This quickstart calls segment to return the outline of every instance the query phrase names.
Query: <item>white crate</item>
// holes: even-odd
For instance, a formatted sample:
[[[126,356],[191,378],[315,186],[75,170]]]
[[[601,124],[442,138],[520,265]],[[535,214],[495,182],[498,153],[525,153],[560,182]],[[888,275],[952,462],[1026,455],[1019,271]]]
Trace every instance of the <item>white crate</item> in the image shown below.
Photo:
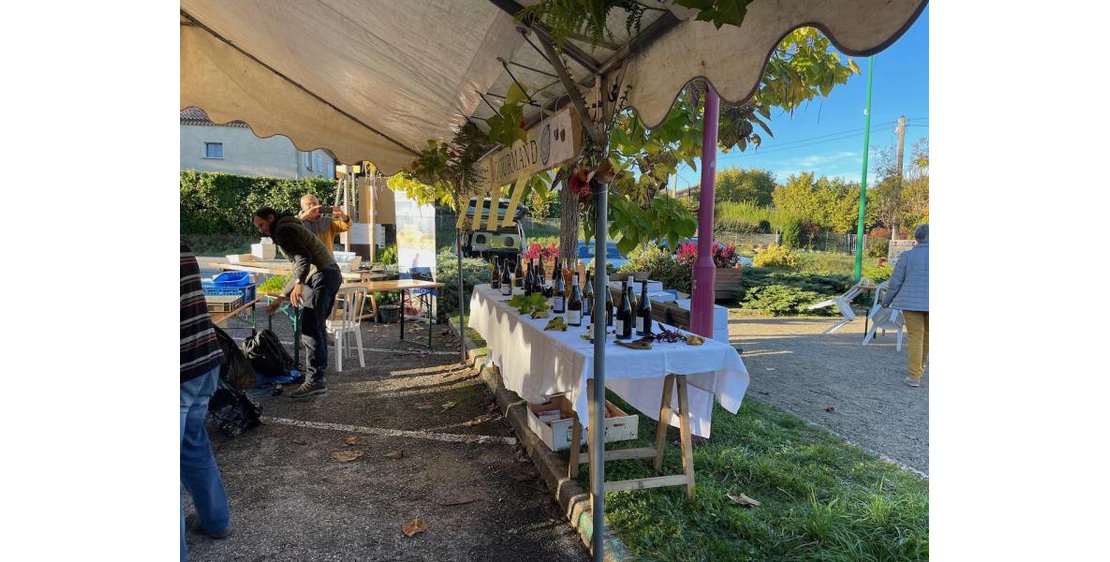
[[[663,291],[663,284],[659,281],[648,280],[647,287],[649,294]],[[640,281],[634,281],[632,285],[634,294],[638,297],[641,292],[642,285]],[[610,281],[610,287],[618,292],[622,285],[621,279],[616,281]]]
[[[273,260],[276,256],[276,245],[271,243],[263,243],[259,244],[251,244],[251,252],[254,257],[264,260]]]
[[[574,413],[570,410],[568,402],[561,396],[556,396],[549,402],[542,404],[528,404],[528,426],[552,451],[569,450],[572,434]],[[625,413],[610,402],[606,400],[606,414],[604,434],[604,442],[615,442],[636,439],[638,435],[638,416]],[[587,432],[584,426],[580,444],[586,444]]]

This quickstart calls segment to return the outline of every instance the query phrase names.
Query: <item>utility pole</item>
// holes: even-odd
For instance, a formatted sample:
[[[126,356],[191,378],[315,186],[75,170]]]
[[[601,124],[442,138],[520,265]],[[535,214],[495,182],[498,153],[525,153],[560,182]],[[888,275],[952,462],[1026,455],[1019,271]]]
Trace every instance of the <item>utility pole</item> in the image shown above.
[[[897,179],[897,185],[894,193],[893,202],[893,213],[891,240],[899,238],[900,228],[900,219],[899,221],[901,195],[903,186],[903,169],[904,141],[906,125],[906,119],[904,115],[899,118],[895,131],[898,138],[897,144],[896,163],[898,172]]]

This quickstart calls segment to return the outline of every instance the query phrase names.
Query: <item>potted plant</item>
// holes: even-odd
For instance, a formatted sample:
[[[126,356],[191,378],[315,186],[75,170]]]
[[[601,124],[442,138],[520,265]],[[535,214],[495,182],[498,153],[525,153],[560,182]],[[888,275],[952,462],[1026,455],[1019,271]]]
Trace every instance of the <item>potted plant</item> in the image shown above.
[[[740,265],[740,257],[734,244],[724,244],[714,240],[713,245],[713,260],[716,267],[714,284],[715,290],[715,300],[725,300],[735,298],[740,288],[742,273]],[[677,255],[680,264],[692,268],[697,260],[697,245],[691,241],[680,245]]]
[[[400,317],[400,312],[399,295],[395,292],[375,292],[373,295],[377,305],[378,323],[393,323],[398,321]]]

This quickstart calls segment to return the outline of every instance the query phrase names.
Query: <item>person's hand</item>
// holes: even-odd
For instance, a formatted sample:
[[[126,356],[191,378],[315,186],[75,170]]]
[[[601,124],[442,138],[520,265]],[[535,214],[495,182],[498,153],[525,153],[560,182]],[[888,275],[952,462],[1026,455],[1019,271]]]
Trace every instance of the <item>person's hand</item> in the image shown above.
[[[278,310],[284,299],[284,297],[275,297],[270,303],[267,308],[267,314],[272,317]]]
[[[304,285],[299,283],[293,286],[293,288],[289,296],[291,304],[295,307],[301,306],[303,302]]]
[[[335,206],[337,207],[333,207],[332,213],[333,217],[340,218],[345,221],[348,221],[349,219],[348,215],[343,211],[342,207]]]

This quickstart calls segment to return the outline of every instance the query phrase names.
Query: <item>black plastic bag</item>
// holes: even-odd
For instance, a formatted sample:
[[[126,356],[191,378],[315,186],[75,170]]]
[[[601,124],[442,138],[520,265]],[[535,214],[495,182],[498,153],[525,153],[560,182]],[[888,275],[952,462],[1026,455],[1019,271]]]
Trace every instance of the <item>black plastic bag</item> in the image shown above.
[[[255,386],[257,379],[257,375],[252,365],[243,352],[236,343],[228,334],[218,327],[214,327],[220,347],[223,352],[219,375],[221,379],[238,389],[249,389]]]
[[[260,415],[262,410],[260,405],[244,392],[236,388],[220,377],[216,389],[209,401],[208,410],[209,420],[228,437],[236,437],[248,430],[261,425]]]
[[[285,349],[278,338],[272,331],[263,329],[254,336],[244,340],[243,350],[247,359],[256,372],[272,377],[279,377],[286,376],[293,367],[293,359]]]

